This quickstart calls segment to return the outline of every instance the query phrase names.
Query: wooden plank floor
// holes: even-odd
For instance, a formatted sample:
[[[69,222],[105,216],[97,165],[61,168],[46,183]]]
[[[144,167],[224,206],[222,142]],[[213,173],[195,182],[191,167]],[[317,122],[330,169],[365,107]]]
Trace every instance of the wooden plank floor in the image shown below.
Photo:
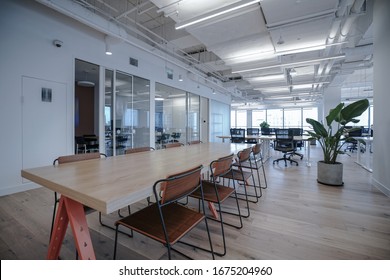
[[[240,230],[225,226],[228,247],[226,256],[218,259],[390,259],[390,199],[371,186],[371,173],[354,163],[354,156],[341,156],[340,160],[344,163],[344,187],[324,186],[316,182],[316,161],[322,156],[319,146],[312,146],[311,152],[313,165],[309,169],[305,164],[304,160],[297,166],[284,167],[284,163],[272,165],[272,157],[266,164],[268,187],[257,204],[250,203],[251,216],[244,220],[244,227]],[[45,259],[47,250],[53,203],[53,192],[44,188],[32,190],[8,196],[0,197],[0,259]],[[120,234],[118,259],[167,259],[165,248],[158,243],[137,234],[132,239]],[[112,259],[114,231],[100,226],[96,212],[87,216],[97,259]],[[69,229],[61,251],[61,259],[74,259],[75,251],[71,234]],[[207,240],[202,225],[193,231],[187,240],[207,247]],[[209,221],[215,249],[221,250],[221,241],[219,224]],[[176,247],[196,259],[208,259],[211,255],[180,245]],[[118,218],[117,213],[102,217],[108,223],[112,223]],[[131,206],[134,211],[146,205],[144,201]],[[232,222],[237,220],[225,215],[226,219]],[[174,259],[184,259],[179,255],[174,253]],[[234,201],[230,200],[227,207],[232,206]],[[275,159],[280,154],[272,152]]]

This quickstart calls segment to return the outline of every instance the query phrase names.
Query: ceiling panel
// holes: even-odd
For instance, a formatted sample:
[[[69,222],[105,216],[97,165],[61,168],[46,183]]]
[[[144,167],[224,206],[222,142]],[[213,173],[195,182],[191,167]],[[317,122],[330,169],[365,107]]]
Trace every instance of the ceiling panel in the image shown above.
[[[225,89],[227,94],[231,94],[234,99],[246,103],[254,100],[261,103],[265,93],[269,97],[291,90],[286,86],[323,81],[327,82],[324,87],[336,85],[346,89],[348,93],[360,92],[354,88],[359,83],[350,81],[349,76],[366,83],[372,82],[372,75],[362,75],[362,70],[372,69],[373,58],[372,37],[372,0],[361,1],[347,0],[263,0],[258,3],[224,14],[176,31],[175,26],[179,23],[218,11],[230,5],[247,3],[248,0],[84,0],[53,0],[49,2],[71,2],[81,6],[111,22],[116,22],[130,34],[153,46],[167,46],[159,50],[167,53],[168,60],[172,56],[186,63],[183,68],[191,72],[192,68],[204,75],[202,80],[196,74],[196,82],[202,82],[208,86],[215,82],[219,89]],[[283,79],[277,82],[263,81],[254,79],[282,73]],[[345,58],[308,63],[295,63],[340,55],[345,53]],[[343,42],[343,45],[329,46],[324,49],[310,50],[305,48]],[[271,86],[285,85],[285,90],[272,90]],[[247,72],[240,72],[251,68],[271,67]],[[347,32],[346,37],[340,35],[341,28]],[[356,8],[358,14],[350,12],[352,6]],[[297,75],[289,75],[293,67]],[[255,88],[263,88],[262,93]],[[329,39],[330,34],[335,38]]]
[[[325,14],[334,13],[337,9],[338,3],[339,5],[339,0],[265,0],[261,2],[261,6],[264,12],[265,18],[268,26],[271,27],[279,25],[284,25],[289,23],[298,21],[312,17],[314,17]]]

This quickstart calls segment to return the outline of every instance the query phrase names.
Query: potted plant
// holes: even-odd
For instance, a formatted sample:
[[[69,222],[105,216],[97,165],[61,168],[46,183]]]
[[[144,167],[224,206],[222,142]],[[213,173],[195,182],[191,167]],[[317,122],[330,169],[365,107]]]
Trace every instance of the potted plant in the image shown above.
[[[270,126],[266,121],[262,121],[264,122],[260,123],[260,128],[269,128]]]
[[[339,154],[344,154],[342,148],[346,141],[355,140],[354,138],[347,136],[349,132],[358,129],[356,128],[345,129],[348,123],[357,123],[360,121],[355,118],[361,115],[369,106],[369,102],[366,98],[362,100],[359,100],[346,106],[344,103],[341,103],[331,110],[326,118],[326,129],[323,124],[311,118],[307,118],[306,122],[312,126],[313,131],[306,131],[310,134],[310,139],[314,139],[318,141],[323,151],[323,160],[318,162],[317,177],[318,182],[329,185],[343,185],[342,177],[343,167],[342,163],[336,161]],[[337,129],[334,131],[335,123],[337,123]],[[360,138],[356,140],[365,143]]]

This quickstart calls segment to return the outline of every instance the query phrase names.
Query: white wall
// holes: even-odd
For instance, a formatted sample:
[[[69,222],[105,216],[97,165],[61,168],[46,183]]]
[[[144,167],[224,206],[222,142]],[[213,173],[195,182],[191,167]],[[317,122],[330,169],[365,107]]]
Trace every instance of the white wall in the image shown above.
[[[104,34],[94,30],[33,1],[21,0],[17,1],[3,0],[0,3],[0,57],[1,64],[0,69],[0,125],[1,130],[0,145],[2,149],[2,159],[0,165],[0,195],[12,193],[35,187],[33,184],[23,184],[20,172],[22,168],[23,151],[22,146],[23,141],[22,126],[22,77],[26,76],[66,85],[66,109],[67,121],[62,129],[66,131],[66,139],[59,138],[52,134],[52,141],[57,141],[69,154],[73,153],[74,123],[74,62],[76,58],[148,79],[153,83],[158,82],[188,91],[205,97],[217,99],[223,103],[230,104],[230,98],[222,94],[212,95],[210,89],[204,86],[186,79],[180,83],[177,79],[171,80],[166,79],[165,69],[166,65],[174,70],[175,78],[180,74],[187,78],[187,71],[153,56],[149,53],[125,43],[117,43],[112,47],[114,55],[110,56],[105,55]],[[129,65],[129,56],[139,59],[139,68]],[[56,39],[62,40],[64,45],[60,48],[54,47],[52,41]],[[55,120],[58,115],[47,116]],[[154,121],[154,114],[151,114],[152,125]],[[37,133],[44,128],[37,128]],[[151,138],[155,135],[152,130]],[[36,139],[29,139],[32,143]]]
[[[389,152],[390,126],[390,116],[389,111],[390,105],[389,82],[389,73],[390,57],[389,53],[390,45],[390,19],[389,15],[390,7],[390,1],[386,0],[375,0],[374,5],[373,27],[374,33],[374,71],[373,75],[374,79],[373,84],[375,98],[374,99],[374,144],[373,167],[373,185],[380,189],[390,197],[390,161]]]

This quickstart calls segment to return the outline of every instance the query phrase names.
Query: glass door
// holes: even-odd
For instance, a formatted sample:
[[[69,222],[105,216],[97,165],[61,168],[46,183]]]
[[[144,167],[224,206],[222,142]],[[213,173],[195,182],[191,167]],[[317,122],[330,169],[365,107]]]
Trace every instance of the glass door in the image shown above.
[[[200,96],[192,93],[188,93],[187,98],[187,110],[188,114],[187,123],[187,142],[200,140]]]
[[[105,123],[106,154],[109,156],[124,154],[126,149],[131,148],[145,146],[150,146],[150,82],[148,80],[125,73],[111,70],[105,70],[105,105],[104,109]]]
[[[114,71],[106,69],[105,72],[105,94],[104,98],[105,102],[104,107],[104,112],[105,134],[105,149],[107,156],[112,156],[114,152],[113,150],[114,144],[114,135],[113,130],[114,132],[113,119],[113,103],[114,95],[113,97],[114,87]]]

